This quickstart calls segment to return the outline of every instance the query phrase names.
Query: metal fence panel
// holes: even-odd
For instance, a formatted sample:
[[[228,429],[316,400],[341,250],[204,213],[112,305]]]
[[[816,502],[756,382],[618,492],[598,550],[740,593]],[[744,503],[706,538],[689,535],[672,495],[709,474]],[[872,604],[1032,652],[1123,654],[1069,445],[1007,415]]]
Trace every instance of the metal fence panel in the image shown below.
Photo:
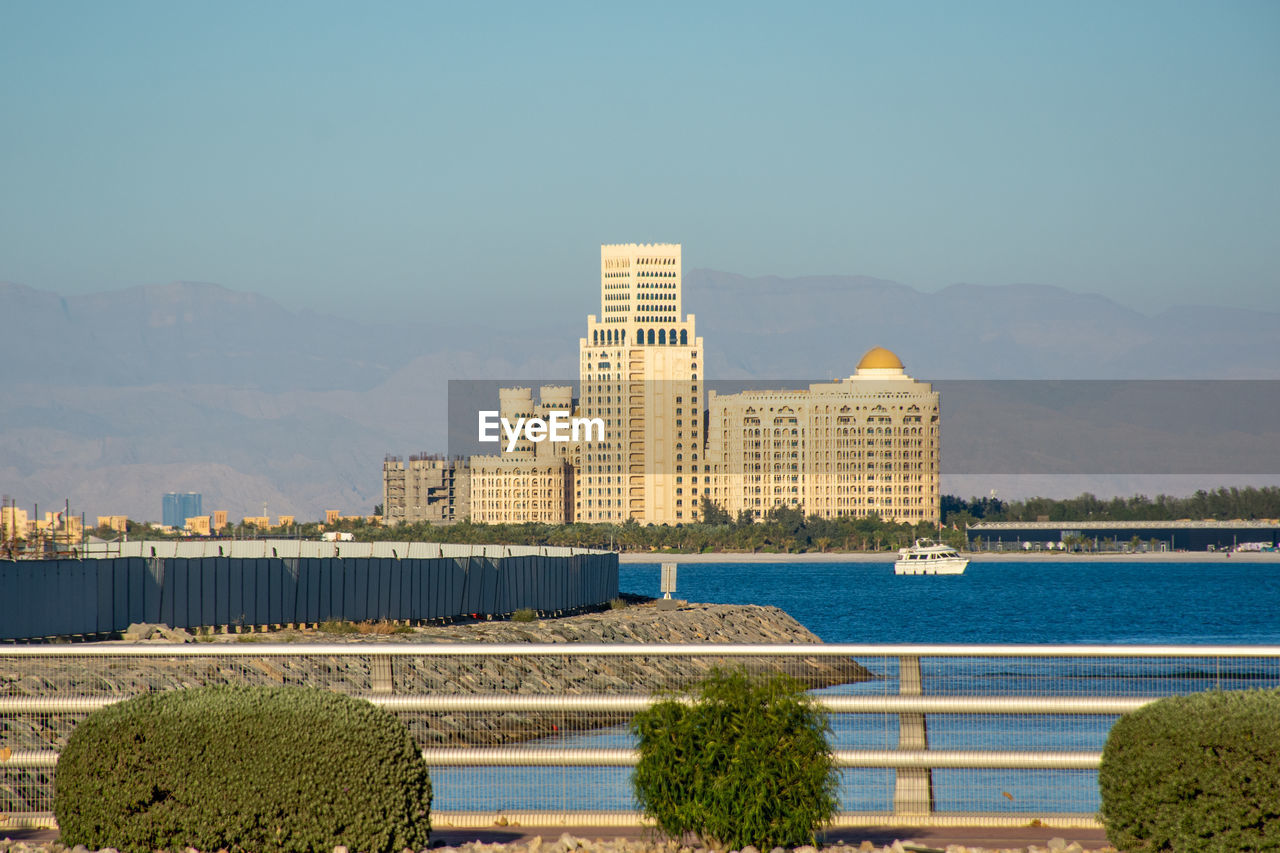
[[[374,619],[379,620],[386,620],[391,619],[391,604],[393,579],[392,574],[392,560],[381,558],[372,558],[370,562],[371,568],[376,566],[376,574],[377,580],[375,588],[377,595],[377,610]]]
[[[299,573],[301,589],[299,593],[300,605],[302,609],[301,620],[308,623],[318,623],[320,619],[320,600],[321,594],[317,561],[305,558],[296,558]]]
[[[303,620],[299,618],[299,609],[298,605],[300,589],[300,581],[298,565],[295,557],[278,560],[272,560],[272,564],[276,566],[281,580],[281,622],[285,624],[294,624]]]
[[[13,590],[15,594],[11,596],[0,596],[0,639],[8,640],[23,636],[26,630],[26,620],[18,605],[18,601],[26,601],[19,598],[20,590],[19,574],[21,567],[16,561],[0,561],[0,588]]]
[[[95,605],[92,623],[93,627],[91,633],[107,633],[114,630],[114,594],[115,590],[114,575],[114,561],[103,560],[88,566],[96,580],[96,590]]]
[[[1089,825],[1097,808],[1095,771],[1108,730],[1118,715],[1162,696],[1214,690],[1280,686],[1280,647],[801,646],[515,645],[390,642],[374,644],[17,646],[0,650],[0,737],[9,760],[0,764],[0,814],[48,816],[52,762],[73,726],[95,707],[141,691],[223,682],[304,684],[364,696],[400,714],[433,766],[437,813],[529,814],[526,826],[583,811],[618,811],[634,822],[626,774],[636,754],[625,724],[659,689],[684,687],[713,665],[743,665],[756,672],[784,671],[802,679],[832,716],[833,747],[840,770],[841,821],[940,823],[971,820]],[[379,675],[374,660],[396,660]],[[0,578],[11,578],[12,567],[0,565]]]
[[[161,579],[159,583],[160,617],[158,621],[174,627],[179,627],[179,601],[185,607],[185,573],[173,558],[151,558],[148,567],[154,577],[158,569]]]
[[[252,623],[247,622],[248,615],[245,608],[243,565],[241,560],[229,560],[227,569],[228,577],[228,625],[234,625],[241,626]]]

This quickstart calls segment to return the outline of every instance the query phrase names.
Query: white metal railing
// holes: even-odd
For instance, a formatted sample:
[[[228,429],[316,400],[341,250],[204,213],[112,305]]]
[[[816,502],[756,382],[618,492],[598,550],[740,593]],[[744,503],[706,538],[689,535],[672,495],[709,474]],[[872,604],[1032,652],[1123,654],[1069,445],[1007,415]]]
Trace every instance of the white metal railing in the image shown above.
[[[139,692],[210,683],[308,684],[359,696],[401,715],[417,738],[435,779],[438,825],[485,825],[502,816],[530,825],[582,821],[637,822],[626,779],[638,756],[624,728],[631,716],[657,700],[657,691],[685,686],[715,664],[787,671],[814,687],[814,700],[832,715],[834,759],[841,772],[842,823],[901,825],[1041,822],[1062,826],[1095,826],[1096,774],[1106,733],[1115,717],[1165,695],[1219,688],[1280,686],[1280,647],[1226,646],[865,645],[701,645],[555,644],[503,645],[359,641],[348,643],[93,644],[0,647],[0,814],[8,815],[8,826],[50,822],[52,773],[60,744],[83,715]]]

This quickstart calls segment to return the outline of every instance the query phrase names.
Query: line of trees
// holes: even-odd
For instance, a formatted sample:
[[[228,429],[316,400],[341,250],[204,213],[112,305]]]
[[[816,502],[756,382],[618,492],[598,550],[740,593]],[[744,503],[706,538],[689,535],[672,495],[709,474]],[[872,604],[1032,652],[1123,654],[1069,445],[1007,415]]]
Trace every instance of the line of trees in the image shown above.
[[[1215,519],[1219,520],[1280,518],[1280,487],[1225,487],[1210,491],[1201,490],[1186,498],[1160,494],[1153,498],[1143,495],[1102,499],[1088,493],[1066,499],[1032,498],[1007,502],[991,497],[966,500],[950,495],[943,495],[940,504],[945,525],[957,524],[962,530],[967,523],[986,521],[1163,521]]]
[[[328,526],[312,523],[268,530],[239,526],[223,533],[238,538],[285,536],[316,540],[324,529],[351,532],[357,541],[427,541],[460,544],[517,544],[585,547],[629,551],[789,553],[855,551],[892,551],[910,544],[917,538],[932,538],[958,548],[965,547],[965,525],[981,521],[1065,521],[1094,520],[1139,521],[1193,519],[1280,518],[1280,487],[1246,487],[1199,491],[1188,497],[1161,495],[1152,498],[1142,495],[1104,500],[1088,493],[1069,499],[1033,498],[1006,502],[993,497],[964,499],[951,495],[941,496],[942,525],[899,523],[877,517],[825,519],[806,515],[799,508],[777,507],[758,523],[744,513],[735,518],[707,498],[702,499],[702,522],[673,526],[643,526],[632,521],[622,524],[480,524],[467,521],[445,526],[411,522],[387,527],[361,519],[345,520]],[[130,522],[129,538],[188,538],[180,534],[162,535],[159,530]]]
[[[744,514],[735,519],[707,500],[702,507],[705,521],[677,526],[641,525],[633,521],[621,524],[478,524],[467,521],[447,526],[435,526],[425,523],[403,523],[389,528],[354,520],[329,527],[352,532],[358,541],[428,541],[461,544],[515,544],[571,546],[633,551],[784,553],[893,550],[910,544],[918,537],[938,538],[938,529],[932,522],[915,525],[883,520],[878,517],[826,519],[806,515],[799,509],[780,507],[769,512],[763,520],[757,523]],[[958,546],[964,543],[963,531],[947,530],[948,537]]]

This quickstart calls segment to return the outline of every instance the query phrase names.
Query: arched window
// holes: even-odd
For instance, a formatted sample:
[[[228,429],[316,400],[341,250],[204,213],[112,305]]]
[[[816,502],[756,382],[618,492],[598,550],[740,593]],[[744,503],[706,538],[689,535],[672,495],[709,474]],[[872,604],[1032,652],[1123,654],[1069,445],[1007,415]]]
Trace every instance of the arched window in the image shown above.
[[[599,335],[598,330],[593,331],[593,344],[599,344]]]
[[[655,343],[655,334],[654,329],[650,328],[647,335],[647,343],[651,345]]]
[[[661,329],[658,332],[658,344],[663,345],[666,343],[666,331]]]
[[[676,330],[672,329],[669,335],[669,341],[671,345],[675,345],[677,341],[677,337]]]
[[[680,329],[679,342],[681,346],[687,345],[687,329]]]
[[[640,329],[637,329],[636,334],[636,344],[640,345],[644,344],[644,331]]]

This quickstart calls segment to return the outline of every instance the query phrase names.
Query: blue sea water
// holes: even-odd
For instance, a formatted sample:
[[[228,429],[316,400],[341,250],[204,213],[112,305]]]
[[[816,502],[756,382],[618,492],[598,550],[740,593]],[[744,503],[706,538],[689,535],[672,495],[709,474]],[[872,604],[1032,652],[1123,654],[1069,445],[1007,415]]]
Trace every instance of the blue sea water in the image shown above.
[[[867,643],[1007,643],[1280,644],[1280,561],[1253,562],[1221,557],[1201,562],[993,562],[973,561],[962,576],[894,576],[891,559],[881,563],[692,563],[679,565],[677,597],[696,602],[773,605],[783,609],[826,642]],[[620,590],[659,596],[659,564],[620,565]]]
[[[827,643],[1280,645],[1280,562],[1256,562],[1220,557],[1202,562],[972,562],[963,576],[894,576],[891,563],[688,563],[679,565],[677,597],[696,602],[773,605],[783,609]],[[1275,661],[1219,662],[1066,660],[1049,664],[968,658],[923,660],[924,693],[1072,695],[1111,694],[1153,696],[1215,688],[1240,688],[1280,685],[1280,665]],[[1093,813],[1099,808],[1095,773],[1085,770],[938,770],[933,771],[934,808],[942,812]],[[928,736],[931,749],[1100,751],[1115,716],[928,715]],[[504,808],[633,809],[627,770],[621,768],[503,769],[499,775]],[[841,810],[882,812],[892,810],[893,770],[859,769],[840,772]],[[897,743],[897,716],[841,715],[834,720],[833,745],[839,749],[894,748]],[[477,780],[481,771],[437,768],[438,809],[470,809],[496,805]],[[570,734],[535,744],[544,747],[620,747],[632,743],[624,729]],[[882,679],[834,688],[830,692],[896,693],[897,658],[862,660]],[[620,566],[620,590],[658,596],[660,567],[657,563]]]

